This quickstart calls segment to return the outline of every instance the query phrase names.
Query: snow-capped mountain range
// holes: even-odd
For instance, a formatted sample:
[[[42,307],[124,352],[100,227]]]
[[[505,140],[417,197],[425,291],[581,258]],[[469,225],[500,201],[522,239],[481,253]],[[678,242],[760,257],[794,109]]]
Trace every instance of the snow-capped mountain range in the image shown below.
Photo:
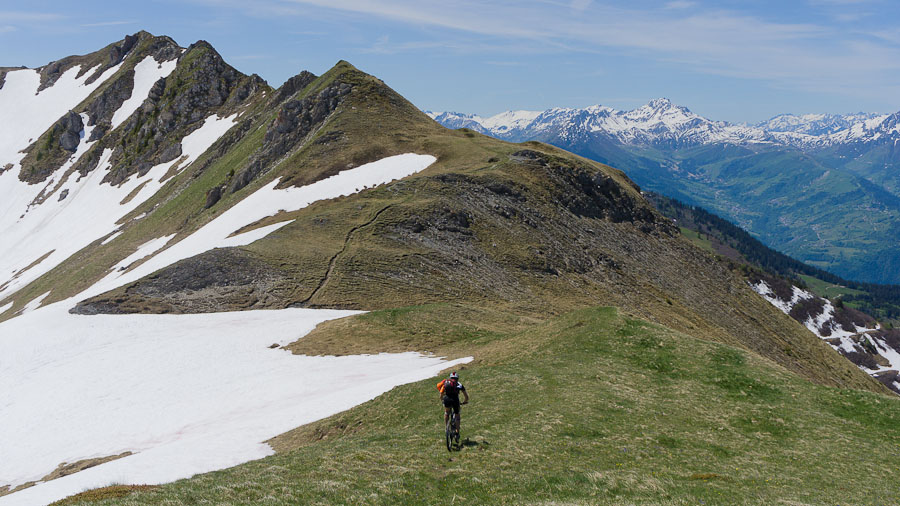
[[[489,117],[451,112],[425,112],[431,117],[448,128],[467,128],[489,135],[511,141],[555,137],[571,141],[586,134],[604,134],[623,144],[652,145],[663,144],[678,147],[722,142],[738,144],[753,143],[773,143],[805,148],[821,147],[854,142],[873,142],[883,138],[900,139],[900,113],[888,114],[807,114],[803,115],[783,114],[753,125],[741,124],[710,120],[664,98],[659,98],[631,111],[622,111],[599,105],[582,108],[554,108],[543,111],[508,111]]]

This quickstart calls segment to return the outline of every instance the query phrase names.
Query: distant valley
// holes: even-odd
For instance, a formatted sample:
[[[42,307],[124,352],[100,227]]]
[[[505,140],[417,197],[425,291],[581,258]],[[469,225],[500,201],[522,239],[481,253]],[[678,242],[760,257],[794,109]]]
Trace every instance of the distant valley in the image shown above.
[[[540,140],[622,169],[642,187],[712,210],[736,223],[773,248],[848,279],[881,283],[896,283],[900,278],[900,253],[893,247],[900,228],[900,174],[897,170],[897,143],[900,139],[900,114],[800,115],[783,114],[753,126],[709,120],[665,99],[658,99],[628,112],[597,105],[581,109],[556,108],[543,111],[510,111],[486,118],[470,114],[429,112],[430,116],[448,128],[466,128],[509,141]]]

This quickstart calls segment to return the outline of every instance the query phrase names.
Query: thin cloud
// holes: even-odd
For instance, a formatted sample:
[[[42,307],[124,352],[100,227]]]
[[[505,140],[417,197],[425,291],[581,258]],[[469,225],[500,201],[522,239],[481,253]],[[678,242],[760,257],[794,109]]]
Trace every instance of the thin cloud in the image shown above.
[[[105,22],[100,22],[83,24],[79,26],[86,27],[97,27],[114,26],[134,24],[137,23],[134,21],[109,21]]]
[[[576,11],[583,11],[587,9],[593,2],[593,0],[572,0],[570,4],[570,8]]]
[[[48,13],[24,11],[0,11],[0,19],[9,22],[24,22],[47,21],[63,19],[65,16],[53,13]]]
[[[809,4],[816,5],[856,5],[864,3],[871,3],[878,0],[810,0]]]
[[[852,13],[842,13],[833,15],[832,17],[835,21],[846,23],[850,22],[854,22],[870,17],[873,13],[865,12],[854,12]]]
[[[494,66],[513,67],[521,67],[526,65],[519,61],[504,61],[490,60],[483,63]]]
[[[766,81],[775,86],[807,91],[844,93],[852,89],[856,95],[887,90],[900,91],[900,50],[873,35],[867,36],[820,24],[778,22],[731,10],[689,9],[688,0],[673,0],[669,5],[683,8],[650,10],[594,4],[584,11],[575,10],[571,1],[539,2],[532,3],[508,0],[485,3],[472,0],[445,2],[434,0],[400,0],[373,2],[366,0],[270,0],[253,3],[253,9],[288,10],[292,7],[313,7],[319,12],[337,11],[359,15],[362,20],[374,17],[419,28],[443,28],[471,35],[459,38],[463,45],[471,43],[473,33],[499,45],[517,41],[567,52],[598,53],[613,49],[631,57],[649,59],[685,67],[707,74]],[[428,43],[396,43],[384,38],[365,51],[383,53],[429,48]],[[866,0],[816,0],[834,6],[861,2]],[[234,4],[234,0],[204,0],[204,3]]]
[[[677,9],[686,9],[694,7],[698,4],[694,1],[684,0],[677,0],[666,3],[665,8],[670,10]]]
[[[17,30],[18,29],[14,26],[10,25],[4,25],[0,26],[0,34],[12,32]]]

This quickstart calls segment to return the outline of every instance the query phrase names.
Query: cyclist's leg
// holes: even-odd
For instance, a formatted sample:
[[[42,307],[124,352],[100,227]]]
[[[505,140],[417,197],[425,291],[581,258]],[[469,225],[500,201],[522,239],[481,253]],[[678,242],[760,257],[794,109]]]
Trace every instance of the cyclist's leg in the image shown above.
[[[444,407],[445,412],[444,413],[444,422],[446,426],[451,412],[452,404],[447,396],[442,396],[442,403]]]
[[[456,431],[459,432],[460,428],[461,418],[460,414],[461,410],[460,408],[460,404],[458,402],[453,406],[455,425]]]

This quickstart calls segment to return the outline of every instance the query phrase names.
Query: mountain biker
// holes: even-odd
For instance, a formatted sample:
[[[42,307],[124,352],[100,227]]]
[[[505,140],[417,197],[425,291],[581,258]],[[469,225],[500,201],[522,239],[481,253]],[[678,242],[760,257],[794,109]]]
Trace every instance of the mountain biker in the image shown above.
[[[469,397],[464,386],[460,383],[458,374],[455,371],[450,374],[448,378],[440,381],[436,386],[440,393],[440,398],[445,410],[444,421],[446,425],[452,409],[455,416],[456,426],[458,432],[460,423],[460,405],[459,394],[461,391],[464,396],[464,402],[461,404],[468,404]]]

